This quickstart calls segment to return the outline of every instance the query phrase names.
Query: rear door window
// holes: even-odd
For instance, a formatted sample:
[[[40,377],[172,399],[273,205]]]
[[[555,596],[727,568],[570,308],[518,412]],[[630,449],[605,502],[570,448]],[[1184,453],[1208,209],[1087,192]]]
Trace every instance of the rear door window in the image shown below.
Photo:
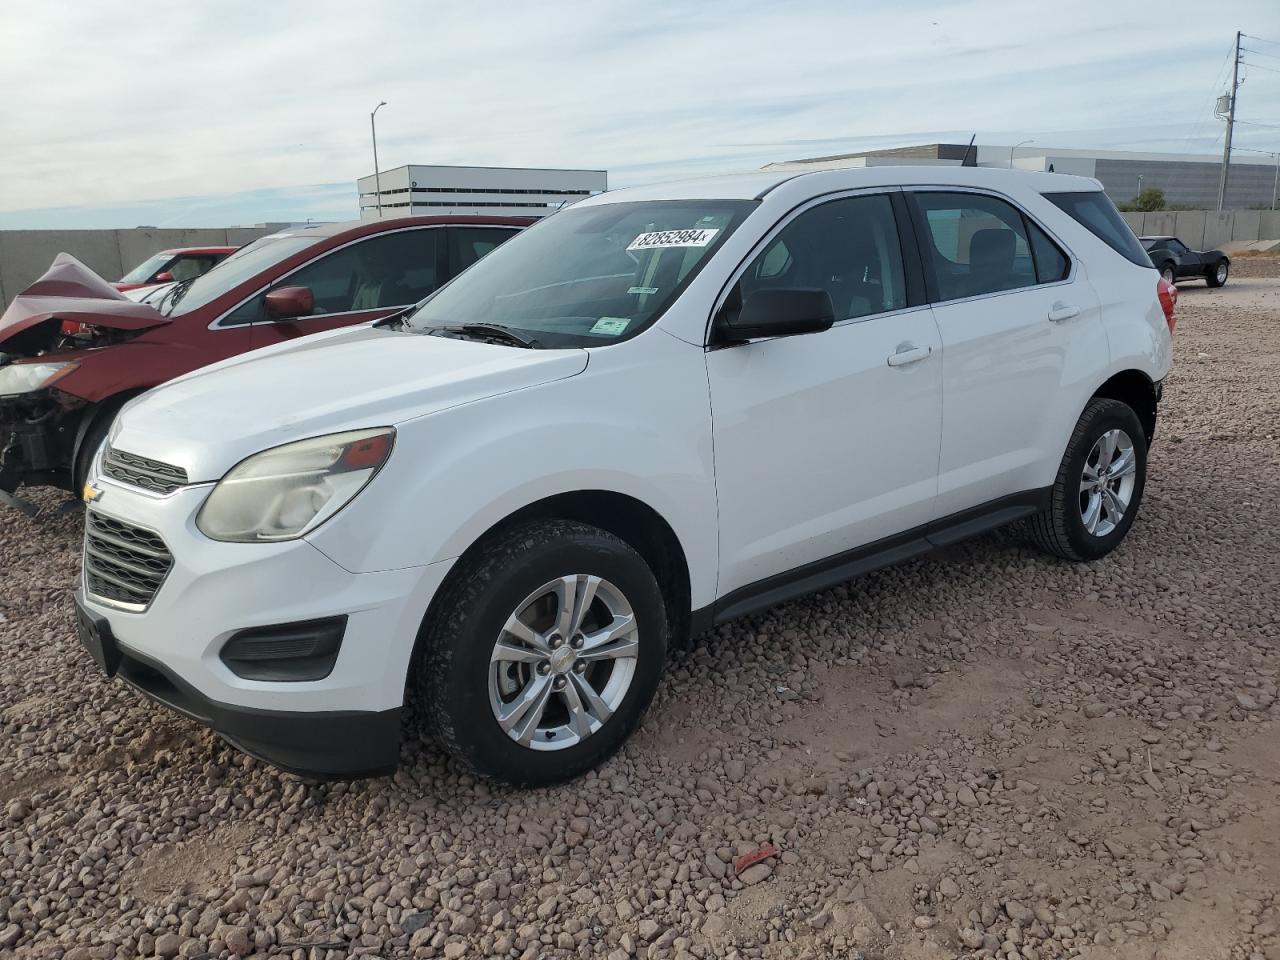
[[[1058,207],[1130,262],[1145,267],[1152,268],[1152,263],[1145,250],[1108,196],[1100,191],[1089,191],[1046,193],[1044,197]]]
[[[912,195],[919,212],[924,259],[932,266],[937,300],[952,300],[1033,286],[1038,282],[1027,222],[1020,211],[1006,201],[982,194],[935,192],[917,192]]]
[[[483,227],[453,227],[448,230],[451,238],[452,250],[452,274],[458,274],[491,252],[519,231],[515,228]]]
[[[1038,283],[1050,283],[1064,280],[1070,275],[1070,260],[1051,238],[1036,224],[1027,220],[1027,224]]]

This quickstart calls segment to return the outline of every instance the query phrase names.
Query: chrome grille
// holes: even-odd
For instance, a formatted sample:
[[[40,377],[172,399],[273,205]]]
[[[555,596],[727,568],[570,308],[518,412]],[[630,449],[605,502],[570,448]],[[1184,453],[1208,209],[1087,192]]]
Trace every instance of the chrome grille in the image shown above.
[[[103,475],[117,481],[160,494],[170,493],[188,483],[188,475],[183,468],[122,451],[107,446],[103,461]]]
[[[85,589],[94,597],[108,602],[144,609],[151,602],[173,565],[173,559],[161,537],[154,532],[109,518],[91,510],[87,512],[84,556]]]

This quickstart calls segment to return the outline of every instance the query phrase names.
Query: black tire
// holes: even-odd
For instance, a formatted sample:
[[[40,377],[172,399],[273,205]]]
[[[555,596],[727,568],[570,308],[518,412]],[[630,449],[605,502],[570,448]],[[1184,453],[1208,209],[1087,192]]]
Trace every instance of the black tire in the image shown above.
[[[1222,287],[1227,281],[1229,273],[1229,261],[1225,258],[1215,264],[1206,274],[1206,282],[1209,287]],[[1219,270],[1221,267],[1221,276],[1219,276]]]
[[[667,621],[664,599],[654,575],[642,557],[627,543],[603,530],[575,521],[541,519],[500,532],[465,556],[455,567],[423,626],[422,649],[413,680],[443,747],[478,773],[518,787],[550,785],[572,779],[599,765],[619,749],[635,728],[652,699],[666,665]],[[597,731],[571,746],[556,750],[534,750],[518,743],[501,729],[490,704],[489,667],[491,654],[507,620],[525,598],[552,579],[573,574],[598,575],[616,586],[625,596],[635,616],[639,646],[634,673],[619,706]]]
[[[105,440],[120,409],[120,404],[107,407],[98,406],[91,414],[93,418],[89,426],[76,449],[71,474],[72,492],[77,498],[82,495],[92,460]]]
[[[1175,264],[1171,261],[1167,261],[1161,265],[1160,270],[1161,275],[1168,283],[1175,284],[1177,279],[1177,269]]]
[[[1139,509],[1145,485],[1147,461],[1147,439],[1139,418],[1131,407],[1118,400],[1095,398],[1089,401],[1070,438],[1052,489],[1049,507],[1031,519],[1029,526],[1032,539],[1043,551],[1069,560],[1086,561],[1099,559],[1114,550],[1125,537]],[[1101,536],[1089,533],[1082,515],[1081,483],[1086,463],[1099,439],[1107,432],[1117,428],[1123,430],[1131,440],[1135,458],[1134,486],[1122,518],[1111,531]]]

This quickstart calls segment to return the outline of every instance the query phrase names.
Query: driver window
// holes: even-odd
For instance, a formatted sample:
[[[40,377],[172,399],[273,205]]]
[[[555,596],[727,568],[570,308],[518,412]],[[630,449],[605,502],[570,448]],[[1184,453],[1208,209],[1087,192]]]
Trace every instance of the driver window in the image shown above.
[[[315,305],[313,317],[414,304],[431,293],[438,287],[437,252],[439,229],[419,229],[384,234],[354,243],[322,257],[274,283],[270,289],[285,286],[305,286],[311,290]],[[223,321],[223,325],[270,321],[264,306],[265,292],[244,303]]]
[[[906,295],[901,251],[891,200],[884,194],[838,199],[807,210],[788,223],[745,272],[738,286],[744,300],[757,290],[779,288],[824,288],[830,294],[837,321],[863,317],[906,307]]]

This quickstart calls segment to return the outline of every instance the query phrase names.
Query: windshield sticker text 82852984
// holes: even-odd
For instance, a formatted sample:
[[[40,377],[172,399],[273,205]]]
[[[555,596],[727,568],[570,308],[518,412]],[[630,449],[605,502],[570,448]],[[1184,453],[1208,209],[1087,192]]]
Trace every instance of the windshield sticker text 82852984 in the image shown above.
[[[677,247],[706,247],[720,231],[713,228],[697,229],[673,230],[649,232],[637,236],[626,249],[629,251]]]

